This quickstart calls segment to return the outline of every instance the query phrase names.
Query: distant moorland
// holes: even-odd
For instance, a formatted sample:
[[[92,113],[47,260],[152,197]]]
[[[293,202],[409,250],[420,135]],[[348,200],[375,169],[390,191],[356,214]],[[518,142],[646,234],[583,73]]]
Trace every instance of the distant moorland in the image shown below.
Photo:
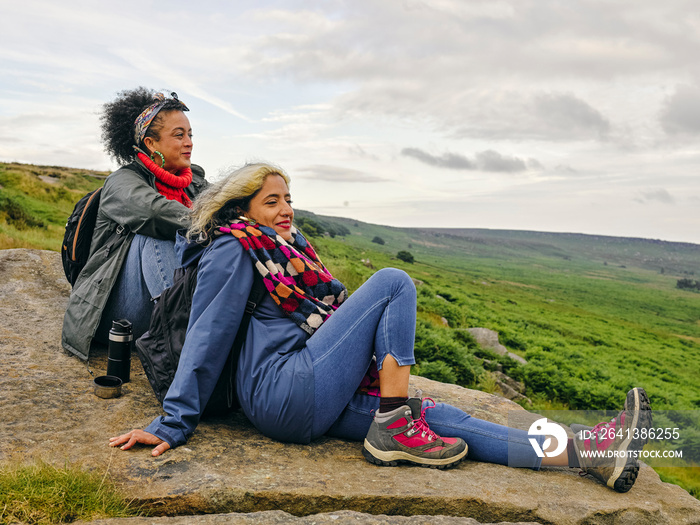
[[[431,228],[423,229],[385,227],[345,218],[321,216],[298,210],[295,223],[308,236],[331,271],[353,291],[379,268],[393,266],[406,270],[418,283],[418,316],[415,373],[446,382],[496,392],[494,369],[499,366],[507,375],[523,383],[532,404],[521,402],[530,410],[567,409],[620,409],[627,389],[642,385],[648,392],[655,410],[700,411],[700,290],[679,285],[700,279],[700,245],[634,238],[499,230]],[[75,203],[85,192],[102,184],[107,173],[76,169],[0,163],[0,248],[35,248],[59,250],[66,219]],[[479,348],[465,328],[483,327],[498,331],[502,345],[527,360],[527,365]],[[682,485],[696,496],[700,495],[700,467],[680,468],[656,468],[665,479]],[[670,445],[700,457],[700,434],[696,424]],[[677,426],[686,422],[660,421]]]

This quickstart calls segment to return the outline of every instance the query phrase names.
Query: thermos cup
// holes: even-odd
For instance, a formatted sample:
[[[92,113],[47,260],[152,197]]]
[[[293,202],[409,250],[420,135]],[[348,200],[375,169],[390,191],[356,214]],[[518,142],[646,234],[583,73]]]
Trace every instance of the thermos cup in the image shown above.
[[[112,327],[109,333],[108,358],[107,375],[117,377],[125,383],[130,382],[130,374],[131,352],[133,341],[133,337],[132,324],[126,319],[121,319],[112,321]]]

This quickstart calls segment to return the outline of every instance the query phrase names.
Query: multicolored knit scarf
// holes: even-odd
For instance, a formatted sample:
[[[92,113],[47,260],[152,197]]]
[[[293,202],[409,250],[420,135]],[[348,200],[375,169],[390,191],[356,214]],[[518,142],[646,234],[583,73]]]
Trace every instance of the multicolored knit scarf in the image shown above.
[[[176,174],[171,173],[159,166],[145,154],[139,151],[136,155],[155,177],[155,184],[158,192],[169,200],[177,200],[188,208],[192,208],[192,202],[183,189],[192,183],[192,172],[191,168],[183,168]]]
[[[221,232],[233,234],[241,243],[250,256],[268,291],[278,306],[302,329],[311,335],[323,324],[347,297],[347,291],[344,285],[332,276],[303,235],[291,226],[292,240],[287,242],[270,227],[239,220],[226,227],[218,228]]]

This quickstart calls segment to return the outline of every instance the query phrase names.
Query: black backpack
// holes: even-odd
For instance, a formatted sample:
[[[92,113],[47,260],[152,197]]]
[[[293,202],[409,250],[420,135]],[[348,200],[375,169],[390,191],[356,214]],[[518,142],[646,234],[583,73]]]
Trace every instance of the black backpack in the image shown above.
[[[61,249],[61,255],[65,274],[69,284],[74,285],[80,272],[88,260],[92,238],[98,212],[102,186],[82,197],[77,203],[66,224],[64,237]]]
[[[148,331],[141,336],[135,343],[137,353],[156,396],[161,405],[173,380],[184,344],[197,278],[197,264],[175,270],[172,286],[164,290],[160,296],[154,298],[155,303]],[[239,355],[246,336],[251,315],[267,292],[260,276],[255,271],[255,277],[239,329],[223,370],[212,395],[203,413],[203,417],[223,415],[239,407],[235,385],[235,376]]]

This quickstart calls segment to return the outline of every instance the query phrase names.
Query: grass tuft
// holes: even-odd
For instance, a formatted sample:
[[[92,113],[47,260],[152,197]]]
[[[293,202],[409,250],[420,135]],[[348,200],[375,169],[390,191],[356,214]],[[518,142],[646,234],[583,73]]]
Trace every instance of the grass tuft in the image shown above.
[[[31,464],[8,464],[0,467],[0,525],[19,523],[34,525],[69,523],[79,520],[88,521],[103,518],[136,516],[141,514],[140,509],[124,499],[114,487],[105,479],[107,473],[87,472],[74,465],[67,464],[60,468],[39,460]]]

